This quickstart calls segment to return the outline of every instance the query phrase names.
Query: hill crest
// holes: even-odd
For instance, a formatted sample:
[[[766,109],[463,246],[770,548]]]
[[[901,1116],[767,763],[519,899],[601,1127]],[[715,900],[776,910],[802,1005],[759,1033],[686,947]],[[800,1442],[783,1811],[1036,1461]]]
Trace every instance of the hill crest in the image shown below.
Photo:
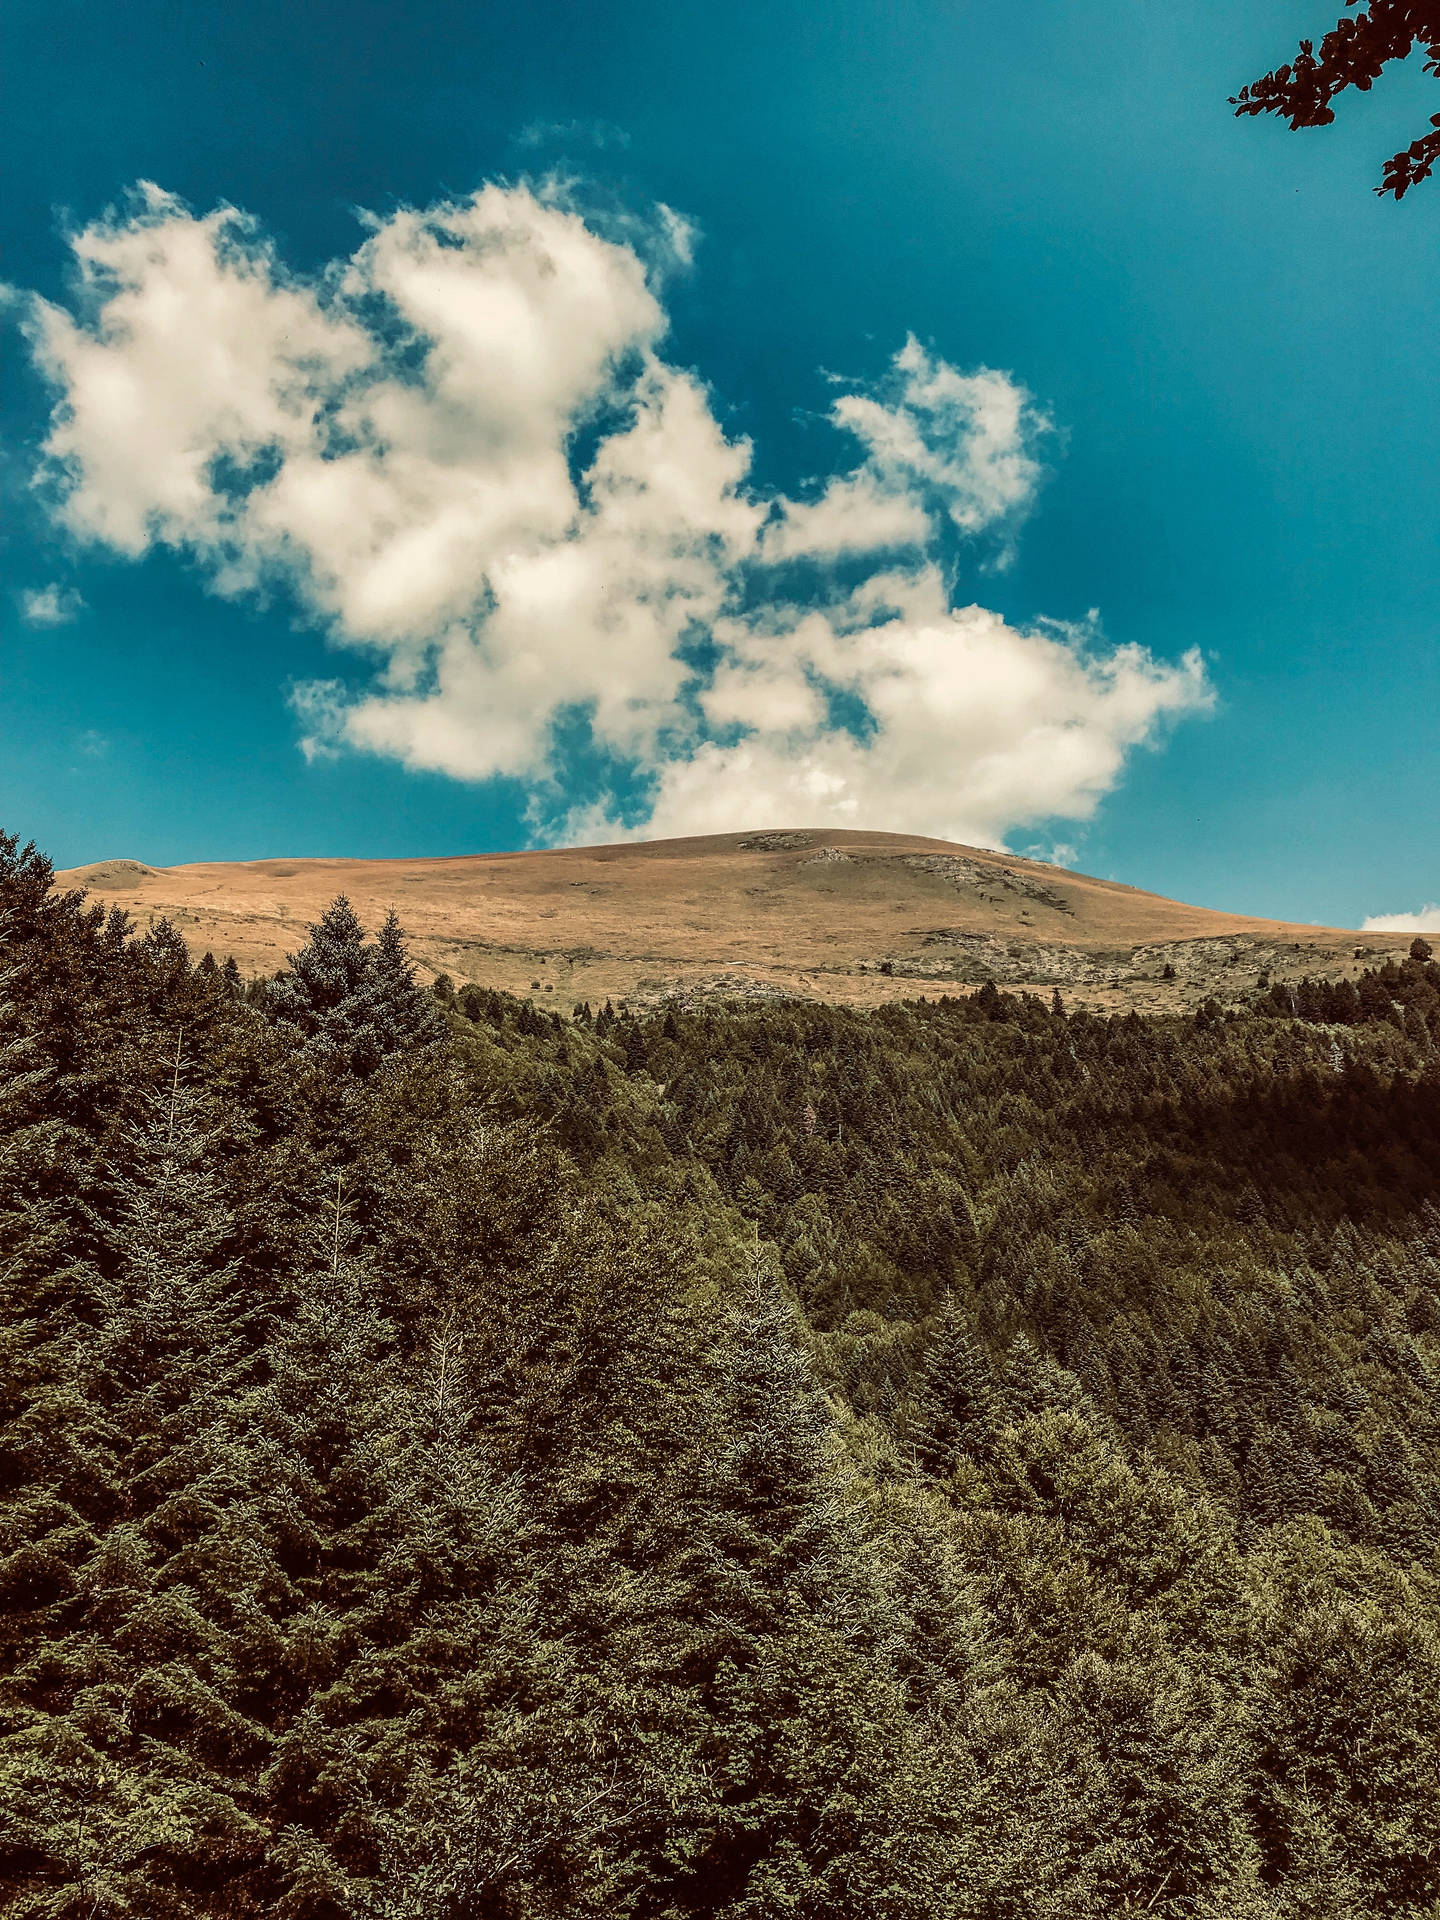
[[[970,990],[984,983],[1064,994],[1070,1005],[1175,1012],[1211,995],[1237,1002],[1261,981],[1346,976],[1410,945],[1409,934],[1365,934],[1227,914],[1015,855],[917,835],[799,827],[760,827],[745,832],[646,842],[412,859],[285,857],[158,868],[130,859],[102,860],[56,876],[147,922],[163,916],[175,922],[194,952],[234,958],[246,974],[275,972],[299,945],[328,900],[343,891],[371,926],[393,905],[426,972],[533,996],[561,1010],[588,1001],[784,995],[866,1007],[899,997]]]

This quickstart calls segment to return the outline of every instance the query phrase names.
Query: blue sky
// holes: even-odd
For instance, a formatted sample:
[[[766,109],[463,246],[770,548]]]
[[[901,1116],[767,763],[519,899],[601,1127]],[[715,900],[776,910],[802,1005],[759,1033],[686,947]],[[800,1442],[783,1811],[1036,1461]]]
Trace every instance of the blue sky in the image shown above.
[[[1070,847],[1084,869],[1220,907],[1347,925],[1440,897],[1434,828],[1437,686],[1437,182],[1395,207],[1369,192],[1383,159],[1436,109],[1436,83],[1399,71],[1315,135],[1231,118],[1225,97],[1329,22],[1324,4],[894,4],[449,6],[132,4],[123,10],[21,0],[11,8],[3,270],[10,287],[0,818],[68,864],[120,853],[158,863],[290,852],[381,856],[490,850],[604,821],[707,826],[753,803],[770,818],[804,766],[816,806],[850,804],[855,825],[965,827],[1020,848]],[[373,312],[377,267],[343,316],[315,277],[365,244],[360,208],[393,240],[400,209],[463,208],[492,182],[491,212],[625,289],[622,382],[574,386],[571,474],[653,403],[634,368],[657,353],[668,415],[702,396],[693,469],[707,473],[706,575],[685,632],[611,663],[587,628],[538,665],[550,703],[508,710],[524,606],[475,589],[440,665],[435,628],[364,627],[357,586],[316,547],[296,574],[252,510],[218,537],[185,528],[132,554],[105,533],[126,484],[82,411],[69,528],[31,478],[54,399],[21,332],[31,293],[82,316],[82,341],[108,352],[75,291],[72,242],[144,179],[177,198],[107,241],[192,237],[220,202],[254,218],[247,246],[271,249],[265,302],[300,288],[336,356],[341,318],[393,384],[412,380],[416,348]],[[778,569],[758,544],[852,482],[879,513],[929,515],[924,549],[806,553]],[[1064,773],[1014,703],[1029,685],[1082,763]],[[494,234],[447,214],[443,247],[489,273]],[[551,444],[520,421],[505,456],[545,464]],[[857,624],[854,595],[880,579],[885,610]],[[648,522],[615,578],[627,582],[656,538]],[[986,610],[966,625],[933,606],[936,579],[954,607]],[[423,432],[433,441],[447,392],[437,375]],[[657,502],[657,467],[623,484]],[[990,729],[1006,743],[999,774],[984,764]],[[981,367],[1010,376],[1005,392],[972,384]],[[983,426],[1010,395],[1013,430]],[[73,402],[84,356],[64,361]],[[615,547],[597,520],[587,553]],[[721,468],[747,438],[744,473]]]

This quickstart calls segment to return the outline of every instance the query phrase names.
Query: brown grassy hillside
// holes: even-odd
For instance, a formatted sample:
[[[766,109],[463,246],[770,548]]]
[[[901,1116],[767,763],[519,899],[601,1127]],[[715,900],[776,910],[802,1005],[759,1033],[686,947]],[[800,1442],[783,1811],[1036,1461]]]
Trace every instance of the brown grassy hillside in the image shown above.
[[[1230,1002],[1253,990],[1262,971],[1275,980],[1357,972],[1364,957],[1406,950],[1410,935],[1368,935],[1222,914],[1025,859],[914,836],[798,828],[587,848],[414,860],[278,859],[151,868],[130,860],[103,861],[58,876],[128,910],[141,925],[165,915],[178,925],[195,954],[233,955],[245,974],[278,970],[329,899],[344,891],[369,925],[395,905],[426,970],[537,997],[565,1010],[581,999],[649,1001],[672,995],[781,993],[863,1006],[900,996],[963,990],[987,980],[1049,992],[1057,984],[1071,1006],[1160,1008],[1192,1006],[1209,993]]]

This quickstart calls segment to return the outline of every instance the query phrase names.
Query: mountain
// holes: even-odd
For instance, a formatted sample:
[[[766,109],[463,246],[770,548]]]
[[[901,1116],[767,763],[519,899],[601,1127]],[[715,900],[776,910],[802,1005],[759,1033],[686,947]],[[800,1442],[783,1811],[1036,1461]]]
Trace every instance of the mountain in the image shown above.
[[[332,906],[283,983],[196,966],[169,924],[135,932],[53,885],[44,856],[0,837],[0,1911],[7,1920],[1366,1920],[1436,1920],[1440,1882],[1440,965],[1416,954],[1340,982],[1251,992],[1233,1017],[1107,1018],[993,987],[866,1010],[786,998],[557,1014],[534,994],[425,992],[399,944]],[[911,886],[904,843],[855,842],[811,869],[819,844],[713,849],[715,926],[741,928],[754,885],[836,875]],[[648,926],[707,869],[704,848],[619,855]],[[1073,915],[1168,924],[1190,911],[1063,876]],[[972,889],[1022,911],[998,881],[1045,878],[991,859]],[[592,856],[521,856],[530,873],[608,871]]]
[[[281,969],[329,900],[343,891],[371,926],[396,907],[423,968],[468,983],[542,997],[563,1010],[583,1001],[789,996],[858,1007],[994,983],[1063,994],[1070,1003],[1099,1010],[1181,1011],[1212,995],[1230,1003],[1261,983],[1354,976],[1363,965],[1409,948],[1410,934],[1366,934],[1220,913],[1017,856],[918,836],[818,829],[779,829],[642,843],[415,860],[280,859],[153,868],[132,860],[109,860],[71,870],[57,879],[126,909],[142,924],[163,916],[175,923],[195,955],[233,956],[246,974]]]

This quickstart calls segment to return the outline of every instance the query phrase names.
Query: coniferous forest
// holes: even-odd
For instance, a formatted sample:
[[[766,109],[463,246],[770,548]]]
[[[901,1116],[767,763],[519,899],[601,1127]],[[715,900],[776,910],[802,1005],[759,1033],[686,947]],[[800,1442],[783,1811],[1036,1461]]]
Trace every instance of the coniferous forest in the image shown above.
[[[1247,1009],[1103,1020],[997,991],[861,1014],[793,1002],[557,1015],[489,991],[418,986],[396,922],[366,932],[337,900],[282,978],[253,982],[55,888],[43,856],[0,838],[0,1256],[4,1309],[0,1644],[0,1891],[18,1920],[279,1916],[283,1920],[658,1920],[873,1916],[878,1920],[1387,1920],[1440,1913],[1440,980],[1425,948],[1352,986],[1263,992]]]

